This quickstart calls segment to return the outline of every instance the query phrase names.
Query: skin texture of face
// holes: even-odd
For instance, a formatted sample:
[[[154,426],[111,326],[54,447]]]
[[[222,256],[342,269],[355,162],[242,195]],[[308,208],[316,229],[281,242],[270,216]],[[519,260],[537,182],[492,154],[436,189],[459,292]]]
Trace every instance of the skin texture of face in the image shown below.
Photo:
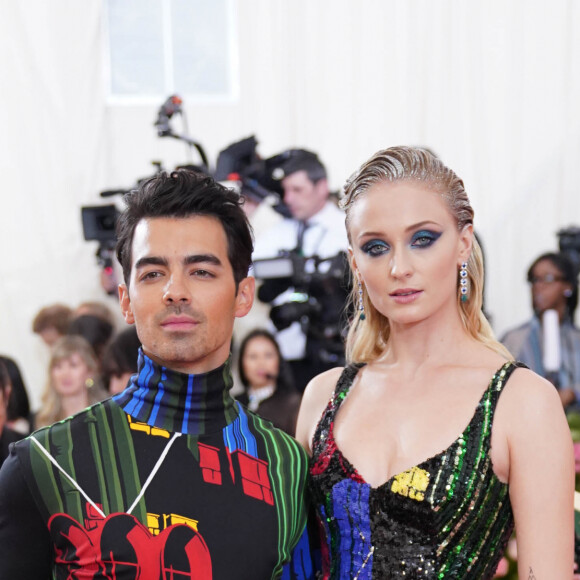
[[[154,218],[141,220],[136,227],[132,245],[132,263],[129,289],[123,284],[119,286],[121,308],[127,324],[135,324],[144,353],[160,365],[185,373],[204,373],[219,367],[229,356],[234,319],[246,315],[251,308],[254,292],[254,278],[245,278],[240,282],[237,294],[232,268],[228,258],[228,247],[225,231],[217,219],[207,216],[194,216],[186,218]]]
[[[562,278],[562,273],[549,259],[539,261],[533,268],[532,276],[541,279],[548,275],[554,276],[555,280],[551,282],[546,282],[540,281],[531,285],[532,301],[534,310],[540,317],[546,310],[553,309],[557,310],[562,320],[566,307],[566,298],[564,295],[564,291],[571,288],[571,284],[558,279]]]
[[[245,375],[248,381],[250,387],[258,388],[273,384],[274,380],[272,377],[277,377],[279,372],[279,359],[277,351],[275,347],[269,339],[260,336],[256,336],[247,343],[244,353],[242,362]]]
[[[472,229],[469,225],[459,232],[455,220],[441,196],[421,183],[409,181],[395,183],[383,182],[371,186],[352,208],[349,226],[352,248],[353,264],[375,308],[390,320],[391,327],[418,323],[428,318],[458,316],[456,303],[458,290],[457,278],[460,264],[468,259],[471,250]]]
[[[302,170],[291,174],[282,180],[282,185],[284,192],[284,203],[288,206],[293,217],[298,220],[308,220],[323,208],[328,198],[329,193],[326,179],[321,179],[317,183],[313,183],[308,177],[306,171]]]
[[[58,395],[62,397],[71,397],[76,396],[86,390],[86,380],[92,377],[92,373],[79,353],[74,353],[69,357],[56,361],[51,370],[53,386]]]

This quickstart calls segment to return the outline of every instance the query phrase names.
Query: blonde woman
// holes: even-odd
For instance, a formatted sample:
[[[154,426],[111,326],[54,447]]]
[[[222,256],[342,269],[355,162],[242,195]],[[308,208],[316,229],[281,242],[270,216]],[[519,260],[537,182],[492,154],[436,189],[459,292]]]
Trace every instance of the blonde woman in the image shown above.
[[[343,201],[354,285],[353,304],[358,313],[347,338],[348,367],[327,372],[313,379],[304,394],[296,435],[310,453],[311,489],[323,535],[323,578],[436,578],[471,579],[492,577],[515,522],[517,532],[520,579],[571,579],[573,566],[573,510],[574,468],[571,437],[556,390],[550,383],[512,360],[510,353],[496,340],[481,310],[484,278],[481,252],[473,233],[473,212],[461,180],[435,156],[422,149],[398,147],[378,152],[348,180]]]
[[[81,411],[90,405],[104,399],[108,396],[101,386],[98,371],[98,363],[92,348],[86,340],[79,336],[65,336],[58,340],[53,347],[49,364],[47,383],[42,398],[42,407],[36,416],[35,427],[38,428],[49,425]]]

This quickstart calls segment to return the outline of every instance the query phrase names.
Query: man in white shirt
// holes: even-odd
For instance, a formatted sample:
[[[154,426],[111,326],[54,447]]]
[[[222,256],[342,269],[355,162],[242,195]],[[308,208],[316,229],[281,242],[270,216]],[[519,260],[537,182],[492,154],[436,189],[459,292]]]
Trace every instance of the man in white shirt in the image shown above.
[[[260,300],[270,303],[272,307],[270,315],[278,331],[276,335],[284,358],[290,361],[297,387],[302,391],[310,378],[322,371],[344,363],[341,333],[344,327],[343,309],[348,291],[346,279],[346,252],[348,244],[344,222],[344,214],[331,199],[325,169],[315,153],[299,149],[292,149],[281,154],[271,163],[273,179],[280,180],[284,194],[284,202],[292,215],[257,237],[253,259],[256,265],[255,274],[258,279],[264,270],[260,265],[259,260],[288,256],[294,265],[294,275],[271,278],[265,275],[257,296]]]

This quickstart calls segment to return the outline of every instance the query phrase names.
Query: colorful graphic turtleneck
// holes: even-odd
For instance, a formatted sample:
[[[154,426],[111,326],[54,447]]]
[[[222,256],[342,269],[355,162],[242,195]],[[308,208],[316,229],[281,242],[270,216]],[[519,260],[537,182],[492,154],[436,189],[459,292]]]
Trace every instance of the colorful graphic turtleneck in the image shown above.
[[[229,360],[221,367],[202,375],[187,375],[161,367],[141,353],[138,372],[124,392],[75,416],[38,432],[15,446],[0,476],[0,577],[36,578],[147,579],[235,579],[313,578],[305,528],[306,518],[305,493],[307,458],[301,447],[291,438],[237,404],[229,393],[232,383]],[[4,553],[8,546],[24,546],[21,553]]]
[[[139,372],[133,376],[126,390],[113,398],[131,417],[148,425],[173,432],[177,431],[189,435],[202,436],[225,427],[233,422],[238,416],[238,408],[229,391],[233,385],[229,359],[223,366],[204,374],[192,375],[180,373],[157,365],[140,351],[138,364]]]

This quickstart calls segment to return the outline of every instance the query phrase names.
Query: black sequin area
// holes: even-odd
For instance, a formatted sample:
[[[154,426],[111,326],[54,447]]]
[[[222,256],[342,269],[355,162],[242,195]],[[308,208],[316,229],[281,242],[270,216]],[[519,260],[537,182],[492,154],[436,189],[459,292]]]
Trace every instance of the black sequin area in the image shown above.
[[[464,431],[447,449],[375,488],[371,487],[341,453],[334,440],[333,428],[336,412],[347,395],[355,377],[362,365],[351,365],[343,371],[333,395],[316,429],[310,466],[310,487],[321,529],[323,553],[323,579],[389,579],[393,578],[466,579],[492,579],[513,528],[513,517],[507,485],[501,482],[494,474],[490,457],[491,429],[495,409],[503,387],[513,371],[520,363],[508,362],[495,373],[480,400],[471,421]]]

